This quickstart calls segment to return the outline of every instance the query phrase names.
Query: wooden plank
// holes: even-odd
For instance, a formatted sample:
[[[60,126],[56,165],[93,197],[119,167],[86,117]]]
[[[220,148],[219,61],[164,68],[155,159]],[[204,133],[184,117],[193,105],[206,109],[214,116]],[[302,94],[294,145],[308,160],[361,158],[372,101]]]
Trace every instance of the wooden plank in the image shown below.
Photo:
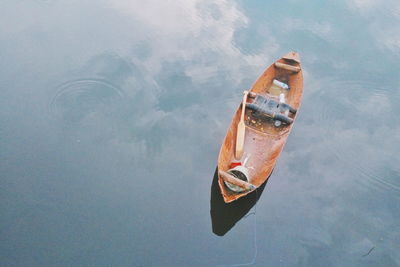
[[[296,73],[300,71],[301,69],[300,67],[294,66],[288,64],[277,62],[275,62],[275,66],[278,68],[283,69],[290,71],[296,72]]]

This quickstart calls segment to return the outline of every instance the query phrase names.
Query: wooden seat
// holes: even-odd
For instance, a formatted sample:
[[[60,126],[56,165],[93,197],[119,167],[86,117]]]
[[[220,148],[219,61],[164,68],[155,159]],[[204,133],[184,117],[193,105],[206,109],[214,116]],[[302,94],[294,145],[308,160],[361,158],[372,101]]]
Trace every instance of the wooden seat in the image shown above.
[[[288,64],[277,62],[275,62],[275,67],[283,69],[294,72],[296,73],[300,71],[301,69],[300,67],[294,66]]]

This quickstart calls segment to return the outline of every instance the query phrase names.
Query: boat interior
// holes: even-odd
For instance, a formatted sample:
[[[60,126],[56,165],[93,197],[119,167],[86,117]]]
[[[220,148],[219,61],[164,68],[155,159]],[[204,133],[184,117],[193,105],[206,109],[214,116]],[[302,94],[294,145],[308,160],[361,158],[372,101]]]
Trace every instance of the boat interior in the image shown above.
[[[272,70],[274,73],[267,75],[262,75],[254,85],[249,95],[246,107],[245,118],[245,125],[261,134],[274,135],[281,135],[287,133],[299,106],[297,94],[299,93],[297,88],[296,73],[300,71],[299,62],[282,58],[276,63],[280,63]],[[280,92],[276,90],[272,90],[274,80],[282,83],[288,85],[288,89]],[[277,116],[282,115],[283,112],[287,114],[282,118],[281,123],[277,123]],[[282,68],[277,66],[287,66],[294,67],[294,69]],[[284,99],[280,99],[279,94],[283,94]],[[290,119],[285,120],[286,116]]]

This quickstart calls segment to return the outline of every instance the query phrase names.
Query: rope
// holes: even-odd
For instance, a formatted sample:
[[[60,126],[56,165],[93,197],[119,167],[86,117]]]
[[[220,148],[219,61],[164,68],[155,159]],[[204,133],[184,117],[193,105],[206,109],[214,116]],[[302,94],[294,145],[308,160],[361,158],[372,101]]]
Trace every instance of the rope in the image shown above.
[[[251,215],[254,215],[254,240],[254,253],[253,257],[251,261],[247,263],[235,264],[217,265],[218,266],[229,266],[233,267],[238,266],[249,266],[255,264],[258,252],[257,241],[257,218],[256,214],[257,210],[257,203],[258,193],[257,189],[255,190],[256,194],[256,202],[254,208],[254,212],[251,212],[247,214],[247,215],[243,217],[246,218]]]

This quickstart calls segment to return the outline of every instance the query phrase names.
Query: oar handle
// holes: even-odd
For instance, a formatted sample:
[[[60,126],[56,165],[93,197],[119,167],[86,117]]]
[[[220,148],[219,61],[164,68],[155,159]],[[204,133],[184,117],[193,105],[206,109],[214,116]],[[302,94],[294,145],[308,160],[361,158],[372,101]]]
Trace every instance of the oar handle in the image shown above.
[[[248,96],[248,98],[254,98],[258,95],[256,93],[252,92],[249,91]]]
[[[246,90],[242,93],[244,94],[243,97],[242,107],[241,116],[240,120],[243,121],[244,121],[245,110],[247,99],[249,93],[250,92]]]

